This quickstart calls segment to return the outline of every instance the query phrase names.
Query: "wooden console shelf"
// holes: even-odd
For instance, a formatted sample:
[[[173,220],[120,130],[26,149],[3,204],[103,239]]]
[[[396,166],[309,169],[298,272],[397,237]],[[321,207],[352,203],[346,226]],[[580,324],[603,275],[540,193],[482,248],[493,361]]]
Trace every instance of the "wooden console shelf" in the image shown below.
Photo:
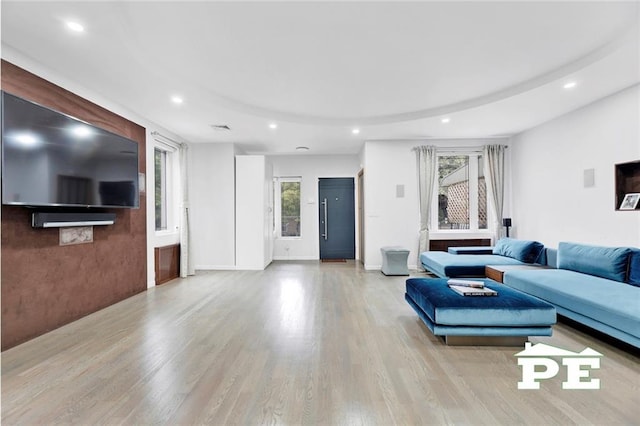
[[[525,265],[489,265],[485,266],[485,273],[486,277],[500,283],[504,283],[503,282],[504,273],[509,270],[521,270],[525,269],[532,270],[540,270],[549,269],[551,268],[545,265],[529,264]]]
[[[619,211],[623,200],[626,194],[633,193],[640,193],[640,160],[631,162],[616,164],[615,167],[615,209]],[[636,211],[640,211],[640,202],[635,210]]]
[[[484,246],[490,246],[492,240],[488,239],[446,239],[442,240],[429,240],[429,251],[447,251],[449,247]]]

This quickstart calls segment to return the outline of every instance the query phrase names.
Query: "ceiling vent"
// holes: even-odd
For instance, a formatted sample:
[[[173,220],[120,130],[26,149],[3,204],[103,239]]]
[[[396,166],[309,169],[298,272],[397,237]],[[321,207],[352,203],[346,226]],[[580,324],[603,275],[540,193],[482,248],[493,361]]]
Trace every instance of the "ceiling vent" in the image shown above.
[[[212,124],[211,127],[212,127],[214,131],[229,131],[231,130],[229,126],[227,125],[220,125]]]

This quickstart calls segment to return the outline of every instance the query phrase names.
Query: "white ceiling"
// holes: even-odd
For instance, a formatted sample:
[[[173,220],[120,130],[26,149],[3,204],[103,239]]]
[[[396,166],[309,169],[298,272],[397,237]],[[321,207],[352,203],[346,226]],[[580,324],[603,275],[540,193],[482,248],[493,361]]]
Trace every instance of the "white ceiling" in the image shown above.
[[[357,153],[366,139],[478,138],[518,133],[640,81],[640,2],[339,2],[146,2],[35,2],[1,1],[3,57],[17,56],[26,58],[162,126],[190,142],[235,142],[248,153],[293,153],[298,145],[308,146],[310,154]],[[85,33],[75,35],[65,28],[65,20],[74,20],[85,26]],[[228,124],[230,132],[213,131],[211,124]],[[184,104],[177,106],[170,101],[171,95],[183,96]],[[575,89],[565,90],[562,86],[569,81],[577,81]],[[362,130],[356,136],[350,132],[356,126]],[[275,131],[267,126],[272,122],[279,124]],[[441,118],[449,117],[451,121],[443,125]]]

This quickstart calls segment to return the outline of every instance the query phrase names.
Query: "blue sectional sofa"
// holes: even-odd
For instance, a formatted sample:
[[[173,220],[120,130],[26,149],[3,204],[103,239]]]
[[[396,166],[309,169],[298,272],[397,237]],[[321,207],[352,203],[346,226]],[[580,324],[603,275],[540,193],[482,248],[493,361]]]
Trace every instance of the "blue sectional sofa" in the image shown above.
[[[538,263],[545,263],[544,247],[540,242],[506,238],[499,240],[491,250],[491,254],[464,254],[468,253],[484,253],[487,248],[468,250],[470,248],[450,250],[453,252],[428,251],[421,253],[420,258],[423,267],[441,278],[454,277],[485,277],[485,265],[516,265]]]
[[[485,276],[485,265],[514,265],[536,263],[546,265],[550,268],[509,269],[504,272],[503,280],[504,284],[523,292],[537,297],[554,305],[559,314],[640,348],[640,249],[624,247],[604,247],[564,242],[560,243],[558,249],[545,248],[538,242],[505,238],[498,241],[491,254],[454,254],[459,253],[478,253],[478,249],[451,250],[454,253],[438,252],[423,252],[420,257],[423,267],[442,278],[450,277]]]
[[[503,280],[504,284],[516,289],[544,300],[555,306],[557,313],[640,348],[640,250],[622,247],[602,247],[563,242],[559,244],[558,250],[547,249],[547,258],[550,269],[509,270],[504,273]]]

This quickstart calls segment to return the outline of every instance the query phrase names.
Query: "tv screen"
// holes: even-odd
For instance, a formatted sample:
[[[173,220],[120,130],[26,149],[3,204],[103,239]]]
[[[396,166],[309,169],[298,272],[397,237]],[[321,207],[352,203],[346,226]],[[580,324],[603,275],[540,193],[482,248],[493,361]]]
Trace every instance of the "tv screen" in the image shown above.
[[[138,184],[138,143],[66,115],[2,91],[2,203],[9,205],[38,206],[103,207],[139,207]]]

